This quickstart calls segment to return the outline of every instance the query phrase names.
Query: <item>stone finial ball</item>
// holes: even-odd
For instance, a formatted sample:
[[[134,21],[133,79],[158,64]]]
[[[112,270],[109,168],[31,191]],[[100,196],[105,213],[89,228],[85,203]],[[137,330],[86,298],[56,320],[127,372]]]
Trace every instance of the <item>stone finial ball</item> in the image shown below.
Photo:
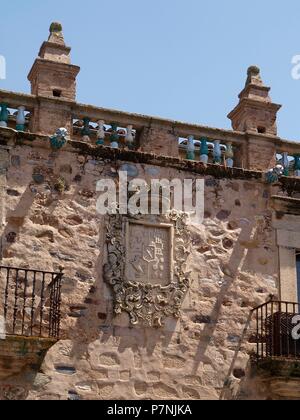
[[[260,68],[257,66],[250,66],[248,69],[248,75],[259,75],[260,73]]]
[[[62,24],[58,22],[53,22],[50,27],[50,33],[57,32],[62,32]]]

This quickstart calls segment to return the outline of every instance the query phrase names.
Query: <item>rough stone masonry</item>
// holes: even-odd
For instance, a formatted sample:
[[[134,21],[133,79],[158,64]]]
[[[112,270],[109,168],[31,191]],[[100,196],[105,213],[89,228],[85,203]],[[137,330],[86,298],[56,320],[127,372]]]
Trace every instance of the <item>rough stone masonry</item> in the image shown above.
[[[16,337],[10,347],[0,343],[0,399],[77,399],[167,399],[174,400],[234,398],[271,398],[277,395],[265,378],[253,377],[250,356],[256,346],[248,338],[241,340],[251,309],[264,303],[273,295],[279,299],[285,292],[281,271],[275,223],[284,223],[287,211],[275,211],[274,195],[288,200],[288,193],[296,199],[300,191],[298,178],[287,177],[273,184],[266,183],[264,173],[275,165],[277,152],[285,146],[290,151],[296,146],[277,137],[275,120],[279,106],[272,103],[256,69],[250,69],[246,86],[237,108],[231,115],[234,131],[217,130],[77,104],[75,100],[77,67],[70,63],[70,48],[65,45],[60,24],[52,24],[48,42],[44,43],[29,75],[32,88],[31,96],[0,91],[1,102],[13,109],[22,104],[31,113],[26,116],[27,130],[15,131],[13,115],[0,128],[0,170],[1,265],[55,271],[64,268],[62,294],[60,339],[51,344],[39,364],[34,353],[36,342],[27,346],[25,337]],[[97,193],[96,184],[99,179],[115,179],[119,170],[126,170],[129,178],[140,178],[150,182],[151,178],[205,179],[205,217],[202,225],[187,224],[177,215],[139,218],[103,216],[96,212]],[[224,145],[231,137],[236,144],[238,168],[184,160],[177,139],[191,132],[196,136],[223,139]],[[89,116],[89,123],[101,120],[124,127],[131,123],[136,130],[136,149],[123,148],[113,149],[106,144],[96,145],[96,127],[77,124]],[[65,127],[70,135],[67,145],[58,150],[52,150],[49,139],[59,127]],[[153,254],[159,257],[158,265],[153,263]],[[6,294],[1,281],[0,295]],[[79,135],[82,128],[86,129],[84,137]],[[44,344],[39,342],[37,347],[40,352]],[[294,300],[293,289],[288,299]]]

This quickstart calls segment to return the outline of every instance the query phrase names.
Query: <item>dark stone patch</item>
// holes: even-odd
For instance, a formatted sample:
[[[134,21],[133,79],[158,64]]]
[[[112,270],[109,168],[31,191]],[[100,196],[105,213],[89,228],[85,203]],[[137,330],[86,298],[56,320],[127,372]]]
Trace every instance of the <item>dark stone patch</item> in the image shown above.
[[[216,217],[220,220],[222,221],[227,219],[231,214],[231,211],[223,210],[221,210],[217,215]]]
[[[237,368],[233,370],[233,376],[238,379],[241,379],[245,377],[246,375],[245,370],[240,368]]]
[[[79,394],[76,391],[72,391],[72,390],[68,392],[68,400],[71,401],[78,401],[82,400],[82,399]]]
[[[57,258],[64,261],[71,262],[76,261],[76,258],[69,255],[63,254],[55,251],[51,251],[49,252],[52,257]]]
[[[11,189],[7,189],[7,195],[17,197],[21,196],[21,192],[20,194],[17,190]]]
[[[74,178],[74,182],[78,182],[77,183],[81,182],[82,178],[82,176],[78,174],[78,176],[77,174]]]
[[[45,181],[45,179],[44,175],[40,174],[33,174],[32,177],[35,183],[40,185],[44,183]]]
[[[20,167],[21,163],[21,159],[20,156],[14,155],[11,158],[11,165],[14,167]]]
[[[205,211],[204,214],[204,218],[207,218],[205,219],[210,218],[211,218],[212,214],[211,216],[211,212],[207,211]]]
[[[234,221],[230,221],[227,226],[229,230],[237,230],[239,228],[239,224],[238,223]]]
[[[267,199],[271,196],[270,195],[269,191],[265,190],[263,193],[263,198]]]
[[[95,300],[90,298],[86,298],[84,301],[85,304],[92,305],[99,305],[101,302],[99,300]]]
[[[92,279],[91,276],[82,274],[83,273],[76,272],[76,277],[78,277],[81,282],[86,282],[91,280]]]
[[[247,191],[255,190],[256,189],[256,185],[252,183],[248,182],[244,182],[244,189]]]
[[[72,174],[72,169],[71,165],[67,164],[65,164],[60,167],[60,172],[70,174]]]
[[[255,292],[259,294],[263,294],[267,293],[266,289],[262,288],[258,288],[254,291],[257,291]]]
[[[229,238],[224,238],[223,241],[223,247],[226,249],[232,249],[234,244],[233,240],[232,240]]]
[[[237,192],[241,189],[240,188],[239,184],[234,182],[231,182],[226,185],[227,188],[231,188],[233,190]]]
[[[87,311],[87,308],[82,306],[70,306],[70,311],[68,315],[69,317],[76,318],[80,318],[85,316]]]
[[[66,218],[66,223],[67,223],[72,226],[74,226],[79,225],[83,223],[83,221],[81,217],[77,215],[71,215]]]
[[[218,185],[218,180],[214,179],[206,179],[205,182],[205,186],[208,187],[217,187]]]
[[[63,293],[67,293],[73,291],[77,284],[77,280],[76,280],[73,278],[64,276],[63,279],[62,287],[62,291]]]
[[[15,232],[11,232],[6,235],[6,239],[7,243],[11,243],[11,244],[16,242],[17,234]]]
[[[240,337],[236,335],[228,335],[227,340],[232,343],[239,343],[240,339]]]
[[[85,198],[90,199],[94,197],[95,197],[96,193],[92,191],[85,189],[81,191],[80,190],[79,195]]]
[[[227,307],[231,307],[233,303],[231,300],[224,300],[222,304],[223,306]]]
[[[202,254],[206,253],[206,252],[210,251],[210,247],[207,245],[203,245],[203,246],[198,248],[197,251],[198,252]]]
[[[197,315],[193,317],[192,321],[197,324],[211,324],[212,322],[211,317],[209,316],[201,315]]]
[[[62,365],[57,365],[55,368],[56,371],[61,374],[68,375],[74,375],[76,373],[76,369],[74,367]]]

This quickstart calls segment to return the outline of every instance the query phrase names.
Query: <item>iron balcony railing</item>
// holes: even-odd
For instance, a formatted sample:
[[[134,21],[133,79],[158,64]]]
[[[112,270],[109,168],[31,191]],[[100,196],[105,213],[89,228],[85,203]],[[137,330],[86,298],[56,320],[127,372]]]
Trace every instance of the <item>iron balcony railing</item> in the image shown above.
[[[269,301],[253,310],[252,326],[254,329],[250,342],[256,343],[256,351],[254,356],[258,360],[277,358],[300,360],[300,339],[298,339],[297,334],[300,330],[297,326],[300,323],[296,316],[300,314],[300,303],[277,301]]]
[[[60,326],[61,314],[60,310],[61,302],[61,289],[63,272],[50,272],[3,266],[0,266],[0,296],[3,304],[0,308],[1,332],[2,335],[12,335],[32,337],[53,338],[58,339],[60,334]]]

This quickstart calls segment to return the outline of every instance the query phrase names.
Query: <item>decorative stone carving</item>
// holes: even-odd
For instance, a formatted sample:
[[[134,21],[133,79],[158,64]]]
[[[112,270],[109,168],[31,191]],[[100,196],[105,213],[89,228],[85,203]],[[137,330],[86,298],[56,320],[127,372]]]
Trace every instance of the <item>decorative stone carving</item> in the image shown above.
[[[59,128],[54,135],[50,137],[50,142],[52,149],[57,150],[58,150],[65,146],[68,140],[67,139],[68,133],[67,129],[63,128]]]
[[[185,295],[189,288],[189,274],[185,271],[186,263],[189,253],[189,237],[186,224],[187,215],[173,210],[165,216],[157,216],[155,222],[143,216],[125,217],[118,214],[109,216],[107,227],[108,262],[104,267],[104,273],[105,281],[112,287],[114,295],[114,310],[115,314],[127,312],[133,325],[141,323],[153,327],[162,327],[164,318],[172,316],[180,319],[180,311]]]
[[[279,178],[283,176],[284,172],[284,168],[282,165],[278,164],[274,167],[276,168],[271,169],[265,174],[266,180],[269,184],[272,184],[278,182]]]

